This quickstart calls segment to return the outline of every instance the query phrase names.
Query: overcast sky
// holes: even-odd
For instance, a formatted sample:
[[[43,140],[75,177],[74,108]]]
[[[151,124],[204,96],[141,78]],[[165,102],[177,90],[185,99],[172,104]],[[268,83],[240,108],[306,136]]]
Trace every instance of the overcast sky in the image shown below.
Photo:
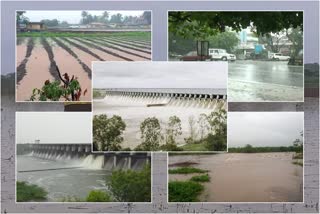
[[[81,16],[81,10],[67,11],[61,10],[57,11],[53,10],[49,11],[38,10],[28,11],[23,15],[29,18],[29,20],[35,22],[40,21],[44,19],[57,19],[60,21],[66,21],[70,24],[79,24],[80,21],[82,17]],[[129,11],[116,11],[108,10],[110,16],[114,14],[120,13],[124,16],[138,16],[142,15],[144,11],[135,11],[137,10]],[[86,12],[88,12],[92,15],[101,15],[104,11],[105,10],[97,11],[93,11],[89,10]]]
[[[67,112],[69,113],[61,112],[17,112],[16,117],[16,125],[17,143],[34,143],[35,139],[39,139],[41,143],[60,143],[64,144],[85,143],[91,143],[91,113],[77,112]]]
[[[300,132],[303,131],[303,112],[228,112],[228,147],[241,147],[250,144],[255,147],[266,146],[290,146],[295,139],[300,138]]]
[[[226,89],[227,83],[227,72],[228,66],[226,62],[189,62],[185,63],[177,62],[98,62],[93,64],[93,87],[96,88],[221,88]]]

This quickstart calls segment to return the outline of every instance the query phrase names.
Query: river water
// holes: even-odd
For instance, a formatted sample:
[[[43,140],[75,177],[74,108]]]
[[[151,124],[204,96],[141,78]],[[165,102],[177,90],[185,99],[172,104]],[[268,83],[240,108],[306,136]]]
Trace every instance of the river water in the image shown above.
[[[199,198],[201,202],[302,202],[303,198],[303,167],[292,164],[292,157],[293,153],[288,152],[284,153],[232,153],[209,155],[185,155],[169,156],[169,167],[174,169],[173,165],[179,163],[189,161],[195,163],[192,166],[203,169],[209,170],[210,182],[204,183],[205,189],[202,193]],[[169,174],[169,180],[186,180],[195,175]]]
[[[111,174],[111,170],[101,169],[97,169],[98,167],[86,164],[86,159],[72,159],[56,161],[57,160],[49,160],[27,155],[17,155],[17,181],[26,181],[32,184],[35,184],[45,188],[48,193],[47,197],[49,202],[60,201],[67,197],[74,197],[82,199],[85,199],[90,191],[99,189],[103,190],[107,190],[106,180]],[[53,170],[49,170],[47,169],[65,168],[69,167],[82,167],[80,168]],[[33,170],[45,170],[43,171],[31,171]],[[20,172],[22,171],[28,171],[26,172]]]

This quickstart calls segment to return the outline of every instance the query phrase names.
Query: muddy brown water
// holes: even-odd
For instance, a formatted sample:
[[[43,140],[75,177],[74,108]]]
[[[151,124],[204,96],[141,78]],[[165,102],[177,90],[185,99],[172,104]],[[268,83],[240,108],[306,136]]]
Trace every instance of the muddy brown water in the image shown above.
[[[205,189],[199,197],[200,202],[303,202],[303,167],[292,164],[292,157],[293,153],[256,153],[252,154],[244,153],[229,153],[227,154],[203,155],[185,155],[169,156],[169,165],[189,161],[199,163],[192,166],[199,168],[209,170],[210,182],[204,183]],[[186,180],[197,174],[186,175],[176,174],[169,174],[169,180]]]
[[[46,80],[50,80],[51,81],[55,79],[52,76],[49,72],[49,68],[50,62],[47,54],[45,50],[41,47],[34,47],[34,48],[30,57],[26,65],[26,74],[16,87],[17,87],[17,100],[20,101],[24,101],[29,100],[32,94],[32,90],[35,88],[41,88]],[[18,46],[17,49],[19,51],[25,50],[26,48]],[[21,54],[16,54],[19,55]]]

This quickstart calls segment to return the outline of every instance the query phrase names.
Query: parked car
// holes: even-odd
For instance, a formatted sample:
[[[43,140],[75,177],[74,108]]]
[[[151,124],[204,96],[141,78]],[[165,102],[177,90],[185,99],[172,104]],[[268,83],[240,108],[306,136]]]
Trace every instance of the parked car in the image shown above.
[[[209,56],[199,56],[197,53],[197,51],[192,51],[190,52],[184,56],[183,55],[180,59],[180,61],[204,61],[209,60],[212,58]]]
[[[271,53],[270,55],[269,53],[269,58],[273,60],[282,61],[288,61],[290,58],[290,56],[285,56],[280,53]]]
[[[230,54],[224,49],[211,49],[210,47],[209,51],[209,55],[210,55],[212,60],[217,60],[230,61],[234,61],[236,60],[236,56],[234,54]]]

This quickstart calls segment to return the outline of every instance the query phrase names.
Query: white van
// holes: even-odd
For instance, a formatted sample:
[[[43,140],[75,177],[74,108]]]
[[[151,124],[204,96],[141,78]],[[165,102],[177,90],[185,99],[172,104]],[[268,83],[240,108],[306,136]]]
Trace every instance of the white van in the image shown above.
[[[210,47],[209,52],[209,57],[210,55],[212,60],[213,60],[234,61],[236,60],[236,56],[233,54],[231,54],[227,53],[225,49],[211,49]]]
[[[268,53],[269,59],[280,61],[288,61],[290,58],[290,56],[285,56],[280,53],[269,53],[269,55]]]

